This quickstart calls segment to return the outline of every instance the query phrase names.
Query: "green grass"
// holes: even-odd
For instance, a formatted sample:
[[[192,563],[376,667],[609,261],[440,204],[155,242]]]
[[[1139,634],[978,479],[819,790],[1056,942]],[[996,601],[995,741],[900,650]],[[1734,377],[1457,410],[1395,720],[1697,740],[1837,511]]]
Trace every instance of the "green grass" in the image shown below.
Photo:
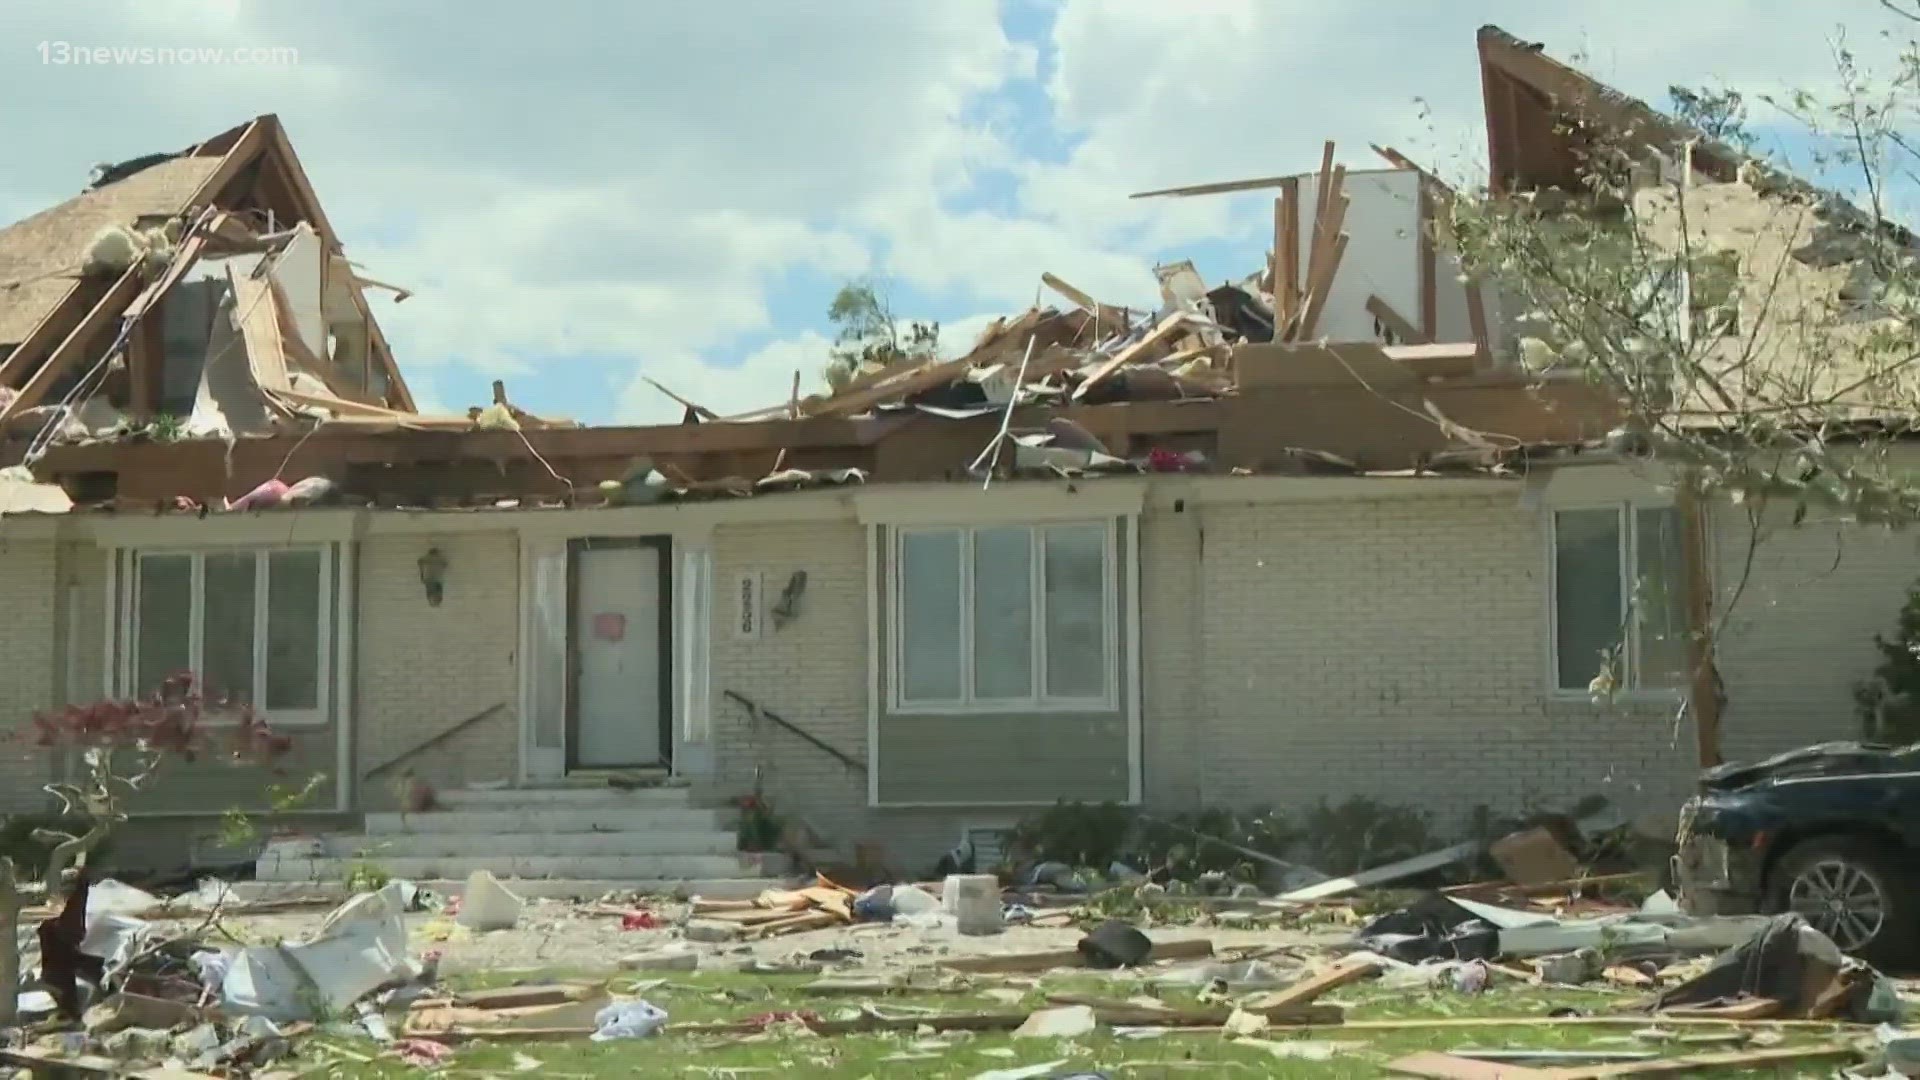
[[[1063,1059],[1059,1072],[1100,1070],[1116,1077],[1285,1076],[1307,1078],[1352,1078],[1386,1076],[1385,1063],[1412,1052],[1470,1047],[1664,1049],[1633,1039],[1634,1026],[1509,1025],[1460,1029],[1270,1031],[1263,1039],[1344,1043],[1329,1060],[1282,1059],[1262,1046],[1237,1044],[1214,1032],[1194,1032],[1131,1040],[1105,1031],[1080,1041],[1015,1039],[1009,1034],[874,1034],[826,1037],[777,1033],[749,1037],[667,1035],[651,1039],[597,1044],[587,1041],[459,1045],[444,1070],[449,1075],[525,1075],[545,1077],[674,1076],[808,1077],[970,1077],[991,1070]],[[550,971],[497,973],[451,981],[460,989],[589,978],[623,995],[634,991],[670,1013],[674,1024],[737,1020],[774,1010],[810,1009],[827,1018],[870,1001],[881,1007],[933,1009],[942,1013],[1017,1012],[1043,1007],[1048,993],[1081,993],[1117,1000],[1145,992],[1143,984],[1078,975],[1048,976],[1015,1005],[979,993],[1009,983],[978,978],[959,993],[900,993],[879,997],[807,997],[799,989],[813,977],[683,973],[614,978]],[[1545,1016],[1562,1007],[1595,1014],[1620,1001],[1620,995],[1579,989],[1497,988],[1473,998],[1446,991],[1391,991],[1363,983],[1329,997],[1348,1006],[1348,1020]],[[410,1076],[418,1073],[391,1056],[358,1061],[382,1049],[365,1042],[345,1047],[351,1056],[330,1056],[324,1039],[307,1042],[300,1067],[306,1076]],[[1831,1076],[1835,1062],[1715,1076]],[[1168,991],[1159,996],[1175,1007],[1199,1005],[1192,993]],[[1789,1031],[1787,1045],[1824,1040],[1822,1032]],[[1668,1044],[1663,1053],[1691,1052]]]

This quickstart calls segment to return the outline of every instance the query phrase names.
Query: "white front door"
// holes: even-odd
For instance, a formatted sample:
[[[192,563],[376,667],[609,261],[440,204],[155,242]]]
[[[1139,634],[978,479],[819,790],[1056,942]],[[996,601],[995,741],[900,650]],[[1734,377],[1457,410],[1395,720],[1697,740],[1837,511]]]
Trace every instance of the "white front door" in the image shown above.
[[[578,769],[638,767],[665,764],[664,739],[662,609],[668,602],[668,590],[662,587],[666,565],[664,546],[620,541],[578,541],[573,547],[572,621],[576,660],[569,765]]]

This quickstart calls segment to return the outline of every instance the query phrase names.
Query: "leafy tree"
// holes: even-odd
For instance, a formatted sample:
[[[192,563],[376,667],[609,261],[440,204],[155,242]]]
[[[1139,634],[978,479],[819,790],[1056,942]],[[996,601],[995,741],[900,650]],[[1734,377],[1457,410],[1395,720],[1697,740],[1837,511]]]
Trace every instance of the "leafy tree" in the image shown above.
[[[65,750],[77,754],[82,770],[74,782],[49,784],[45,790],[61,802],[63,820],[73,823],[72,831],[37,830],[32,838],[53,845],[38,892],[51,899],[63,896],[65,871],[95,850],[129,817],[128,801],[150,786],[170,762],[208,759],[238,764],[269,764],[292,749],[289,737],[273,732],[249,706],[207,702],[190,672],[167,678],[158,689],[139,697],[68,706],[34,716],[28,728],[14,734],[12,741],[46,752]],[[19,972],[18,918],[31,896],[12,857],[0,856],[0,1027],[16,1019]],[[202,718],[212,708],[234,721],[224,740],[214,740]]]
[[[1891,638],[1877,634],[1873,642],[1883,658],[1871,677],[1856,685],[1855,694],[1863,740],[1903,745],[1920,741],[1920,581],[1910,588],[1898,617],[1896,632]]]
[[[869,279],[861,279],[842,285],[829,307],[828,316],[836,331],[825,376],[830,386],[839,389],[861,372],[903,361],[918,362],[937,355],[939,340],[939,323],[910,320],[903,325],[895,314],[885,290]]]
[[[1888,219],[1888,182],[1920,173],[1920,42],[1907,42],[1893,71],[1870,78],[1845,48],[1834,53],[1838,78],[1820,88],[1756,99],[1804,129],[1818,176],[1841,190],[1820,190],[1761,158],[1746,125],[1747,100],[1735,91],[1672,88],[1672,106],[1682,124],[1633,118],[1631,106],[1607,99],[1622,121],[1612,130],[1592,116],[1563,116],[1567,145],[1580,155],[1581,182],[1527,192],[1465,191],[1449,202],[1442,224],[1467,273],[1501,301],[1526,366],[1584,378],[1619,403],[1622,418],[1610,445],[1629,460],[1658,459],[1673,484],[1741,524],[1746,555],[1729,553],[1741,572],[1721,584],[1707,643],[1717,639],[1750,582],[1757,546],[1771,530],[1799,524],[1815,506],[1847,521],[1902,527],[1920,520],[1920,485],[1891,450],[1920,420],[1920,245]],[[1903,0],[1886,8],[1920,18],[1920,5]]]

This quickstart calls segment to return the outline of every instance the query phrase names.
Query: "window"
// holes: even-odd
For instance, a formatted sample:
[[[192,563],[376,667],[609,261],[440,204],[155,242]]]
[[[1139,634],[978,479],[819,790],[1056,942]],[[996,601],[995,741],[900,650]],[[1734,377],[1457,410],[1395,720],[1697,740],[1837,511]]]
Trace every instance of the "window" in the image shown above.
[[[196,673],[209,697],[251,703],[279,723],[324,723],[330,643],[331,554],[321,547],[265,551],[147,552],[130,555],[128,654],[124,668],[127,692],[145,693],[169,675],[186,669]]]
[[[1556,691],[1585,694],[1606,669],[1616,691],[1676,689],[1685,683],[1687,668],[1687,628],[1683,586],[1684,578],[1679,516],[1673,508],[1631,505],[1559,510],[1553,514],[1552,595],[1554,618],[1553,662]]]
[[[1051,525],[906,529],[896,533],[892,696],[896,707],[997,710],[1028,708],[1112,708],[1116,694],[1116,618],[1114,530],[1108,522]]]

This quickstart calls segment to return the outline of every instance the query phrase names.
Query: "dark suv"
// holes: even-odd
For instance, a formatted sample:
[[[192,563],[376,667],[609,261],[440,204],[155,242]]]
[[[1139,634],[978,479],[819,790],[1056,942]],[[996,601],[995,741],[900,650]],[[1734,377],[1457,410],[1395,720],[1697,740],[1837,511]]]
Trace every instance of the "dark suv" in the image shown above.
[[[1828,743],[1789,752],[1758,763],[1720,766],[1701,775],[1701,792],[1682,809],[1674,874],[1684,909],[1699,915],[1797,912],[1847,952],[1882,961],[1911,959],[1920,938],[1920,744],[1902,748],[1855,743]]]

